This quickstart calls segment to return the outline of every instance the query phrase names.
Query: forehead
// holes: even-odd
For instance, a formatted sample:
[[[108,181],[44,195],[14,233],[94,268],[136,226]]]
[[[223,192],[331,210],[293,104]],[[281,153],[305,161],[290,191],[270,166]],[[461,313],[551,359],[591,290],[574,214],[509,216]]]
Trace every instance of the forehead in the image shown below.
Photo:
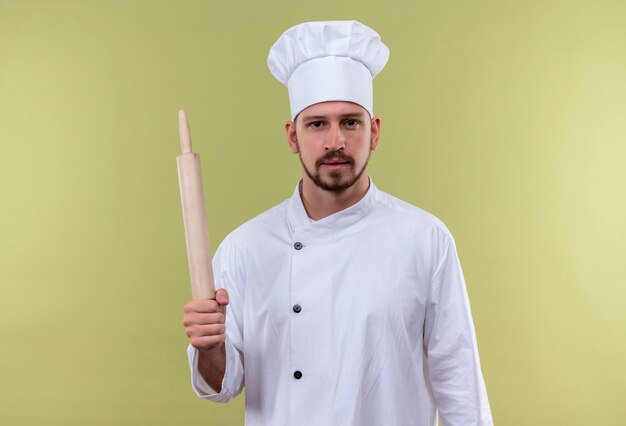
[[[304,109],[298,116],[304,120],[310,117],[322,117],[345,116],[361,116],[363,115],[368,116],[368,112],[361,106],[355,103],[343,101],[331,101],[314,104]]]

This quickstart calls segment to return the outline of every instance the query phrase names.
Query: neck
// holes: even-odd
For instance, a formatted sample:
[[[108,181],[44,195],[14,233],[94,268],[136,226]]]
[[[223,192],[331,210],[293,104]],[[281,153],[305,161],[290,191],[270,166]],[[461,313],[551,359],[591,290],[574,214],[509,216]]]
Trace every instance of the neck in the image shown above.
[[[368,174],[364,172],[357,182],[349,188],[340,192],[332,192],[324,190],[315,185],[306,174],[303,177],[301,191],[301,198],[307,214],[310,218],[317,221],[352,206],[362,199],[366,195],[370,184]]]

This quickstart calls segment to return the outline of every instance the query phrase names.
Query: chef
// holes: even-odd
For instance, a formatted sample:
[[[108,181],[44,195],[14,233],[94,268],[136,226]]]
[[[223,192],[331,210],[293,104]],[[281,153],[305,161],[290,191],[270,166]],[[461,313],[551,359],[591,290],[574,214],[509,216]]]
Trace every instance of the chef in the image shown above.
[[[355,21],[305,22],[285,31],[271,49],[267,61],[272,74],[288,87],[292,119],[284,125],[290,150],[299,157],[303,173],[290,198],[237,228],[223,240],[213,259],[217,291],[215,300],[196,300],[185,304],[183,324],[190,341],[188,352],[193,390],[203,399],[227,403],[246,388],[246,426],[349,426],[436,426],[438,417],[444,426],[493,425],[481,370],[469,301],[453,238],[443,223],[430,214],[378,189],[368,175],[367,162],[380,141],[381,121],[373,112],[373,78],[384,68],[390,52],[373,29]]]

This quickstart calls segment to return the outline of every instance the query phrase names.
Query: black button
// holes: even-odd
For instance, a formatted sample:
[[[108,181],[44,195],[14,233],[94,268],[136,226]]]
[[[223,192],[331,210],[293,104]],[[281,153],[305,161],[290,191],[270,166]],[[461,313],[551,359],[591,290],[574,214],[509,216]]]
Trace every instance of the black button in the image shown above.
[[[302,372],[298,371],[295,371],[294,374],[293,373],[295,379],[299,379],[298,380],[302,378]]]
[[[293,310],[296,314],[297,313],[301,312],[302,309],[300,305],[298,304],[297,304],[293,306]]]
[[[297,242],[294,244],[294,248],[297,250],[301,250],[303,248],[303,244],[301,242]]]

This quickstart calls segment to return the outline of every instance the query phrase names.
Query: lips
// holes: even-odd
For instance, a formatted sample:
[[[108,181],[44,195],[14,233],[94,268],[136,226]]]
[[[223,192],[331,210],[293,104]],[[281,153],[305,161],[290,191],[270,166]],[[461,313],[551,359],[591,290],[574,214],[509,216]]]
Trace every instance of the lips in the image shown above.
[[[353,164],[354,160],[349,156],[341,152],[329,152],[324,156],[320,158],[316,161],[316,167],[324,166],[333,168],[337,168],[343,166],[348,166]]]
[[[322,164],[327,165],[334,165],[349,164],[349,162],[347,161],[327,161],[322,163]]]
[[[342,161],[338,161],[336,162],[326,162],[322,163],[322,166],[324,166],[329,169],[336,169],[345,167],[350,165],[350,162]]]

